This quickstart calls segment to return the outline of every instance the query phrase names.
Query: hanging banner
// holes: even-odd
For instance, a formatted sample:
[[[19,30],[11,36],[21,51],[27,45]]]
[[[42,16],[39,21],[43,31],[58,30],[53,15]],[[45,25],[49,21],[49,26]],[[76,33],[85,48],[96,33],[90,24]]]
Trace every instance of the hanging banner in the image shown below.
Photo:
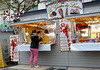
[[[69,1],[63,0],[65,1],[55,2],[50,3],[52,2],[48,3],[46,3],[47,12],[48,16],[48,19],[55,19],[60,18],[64,18],[69,15],[78,14],[83,14],[83,9],[82,2],[80,1]]]
[[[67,21],[69,20],[64,19],[60,19],[60,43],[61,51],[70,51],[70,44],[71,46],[70,37],[70,30],[71,26],[69,22]]]
[[[18,51],[18,35],[11,35],[10,38],[11,51],[11,61],[18,61],[19,60]]]

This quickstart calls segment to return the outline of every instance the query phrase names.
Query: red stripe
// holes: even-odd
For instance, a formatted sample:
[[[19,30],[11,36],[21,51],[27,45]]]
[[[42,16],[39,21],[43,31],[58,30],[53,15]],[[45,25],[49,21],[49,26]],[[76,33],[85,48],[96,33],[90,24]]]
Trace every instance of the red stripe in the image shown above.
[[[76,27],[88,26],[89,25],[76,25]]]
[[[88,40],[79,40],[79,42],[88,42]]]

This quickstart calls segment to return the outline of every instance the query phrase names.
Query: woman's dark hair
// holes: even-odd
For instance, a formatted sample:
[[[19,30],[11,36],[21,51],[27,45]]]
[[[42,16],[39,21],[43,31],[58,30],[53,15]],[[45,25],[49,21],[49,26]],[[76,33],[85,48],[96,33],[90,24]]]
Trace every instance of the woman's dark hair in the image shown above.
[[[39,34],[41,32],[39,31],[36,33]]]
[[[33,30],[32,33],[36,33],[36,30]]]

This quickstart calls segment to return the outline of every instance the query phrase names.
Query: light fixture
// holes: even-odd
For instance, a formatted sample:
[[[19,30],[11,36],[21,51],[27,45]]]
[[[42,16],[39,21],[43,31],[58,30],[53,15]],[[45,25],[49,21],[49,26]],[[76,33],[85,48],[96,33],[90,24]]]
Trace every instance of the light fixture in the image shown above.
[[[27,36],[30,34],[26,33]]]
[[[27,27],[27,32],[25,33],[27,37],[29,35],[28,30],[28,29]]]
[[[88,24],[89,23],[99,23],[100,21],[100,20],[96,20],[98,21],[92,21],[84,22]]]

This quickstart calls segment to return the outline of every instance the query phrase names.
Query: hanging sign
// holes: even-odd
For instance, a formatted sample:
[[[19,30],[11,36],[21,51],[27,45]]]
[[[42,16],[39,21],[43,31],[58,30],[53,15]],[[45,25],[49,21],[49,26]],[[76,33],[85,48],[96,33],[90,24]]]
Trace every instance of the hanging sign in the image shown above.
[[[71,46],[70,37],[70,29],[71,27],[69,22],[65,19],[61,19],[60,22],[60,43],[61,51],[70,51],[70,44]]]
[[[52,2],[48,3],[46,3],[47,12],[48,16],[48,19],[53,19],[60,18],[64,18],[69,15],[78,14],[83,14],[83,10],[82,3],[81,1],[69,1],[63,0],[65,1],[55,2],[50,3]]]
[[[18,35],[11,35],[10,38],[11,51],[11,61],[18,61],[19,60],[18,51]]]

